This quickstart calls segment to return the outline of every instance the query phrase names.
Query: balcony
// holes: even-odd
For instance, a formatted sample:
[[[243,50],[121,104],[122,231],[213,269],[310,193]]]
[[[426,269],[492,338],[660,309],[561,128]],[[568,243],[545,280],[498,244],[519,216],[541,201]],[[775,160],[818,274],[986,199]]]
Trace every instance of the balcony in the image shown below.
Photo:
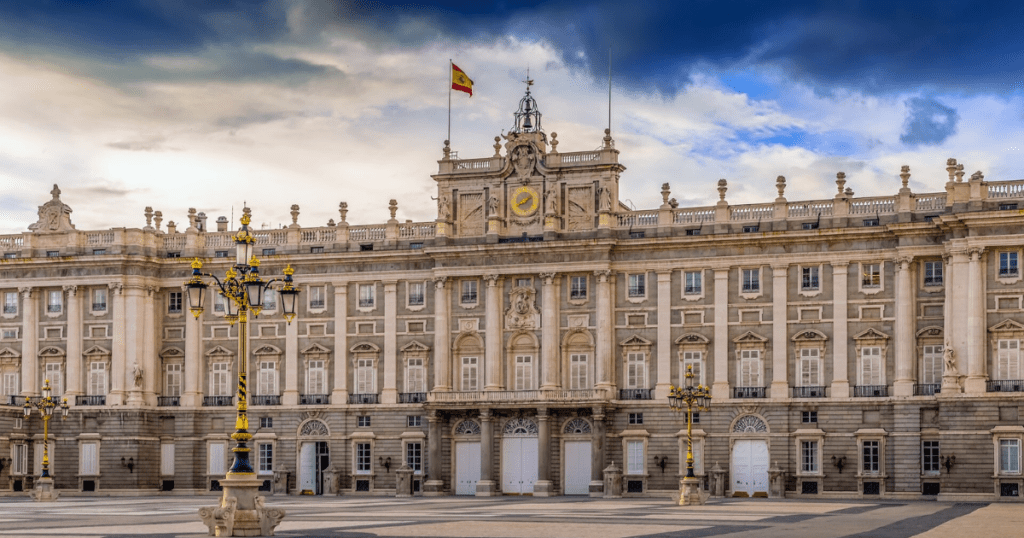
[[[441,403],[466,403],[487,402],[504,403],[590,401],[604,399],[605,391],[594,389],[570,390],[554,389],[556,390],[497,391],[436,392],[428,393],[428,402]]]
[[[766,387],[733,387],[733,398],[766,398]]]
[[[6,314],[16,314],[18,309],[17,310],[17,306],[13,305],[5,305],[3,308],[3,313]]]
[[[105,303],[93,303],[92,306],[92,311],[95,312],[99,312],[106,311],[107,309],[107,304]]]
[[[16,406],[22,406],[25,402],[26,398],[22,396],[16,395],[10,395],[5,397],[4,402],[5,405]],[[33,397],[29,398],[32,403],[40,401],[41,397]]]
[[[821,386],[803,386],[801,387],[793,387],[793,398],[825,398],[825,387]]]
[[[180,406],[180,396],[157,396],[157,405],[161,407],[166,407],[171,406],[175,407]]]
[[[100,395],[98,396],[76,396],[76,406],[99,406],[106,405],[106,395]]]
[[[937,384],[914,384],[914,396],[932,396],[940,392],[941,385],[936,383]]]
[[[207,407],[224,406],[233,406],[233,396],[204,396],[202,405]]]
[[[399,393],[399,403],[425,403],[427,400],[427,393],[423,392],[415,392],[411,393]]]
[[[326,405],[330,403],[330,394],[313,394],[307,395],[303,394],[305,395],[300,395],[299,404],[302,405]]]
[[[887,396],[887,385],[859,385],[854,387],[854,397],[883,397]]]
[[[1024,392],[1024,380],[991,380],[987,382],[987,392]]]
[[[379,395],[374,393],[367,393],[363,394],[349,394],[349,404],[379,404]]]
[[[652,393],[651,389],[620,389],[619,394],[619,400],[652,400]]]
[[[250,397],[250,401],[252,405],[257,406],[262,406],[281,405],[280,395],[255,395]]]

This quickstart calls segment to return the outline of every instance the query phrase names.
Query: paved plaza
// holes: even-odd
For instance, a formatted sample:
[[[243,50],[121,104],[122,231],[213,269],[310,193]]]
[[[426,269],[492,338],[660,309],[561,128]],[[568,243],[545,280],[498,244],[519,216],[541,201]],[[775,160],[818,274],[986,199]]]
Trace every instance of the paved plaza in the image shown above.
[[[451,497],[406,499],[353,497],[314,498],[272,497],[267,504],[287,509],[288,516],[278,529],[277,536],[401,537],[586,538],[669,537],[690,538],[720,536],[735,538],[908,537],[939,538],[972,536],[1020,536],[1024,527],[1024,509],[1018,504],[907,502],[808,501],[754,499],[714,500],[702,507],[675,507],[667,499],[604,499],[464,498]],[[89,537],[151,536],[155,537],[204,536],[206,532],[197,515],[197,508],[216,503],[216,497],[162,498],[65,498],[55,503],[35,503],[26,499],[0,498],[0,537],[84,536]]]

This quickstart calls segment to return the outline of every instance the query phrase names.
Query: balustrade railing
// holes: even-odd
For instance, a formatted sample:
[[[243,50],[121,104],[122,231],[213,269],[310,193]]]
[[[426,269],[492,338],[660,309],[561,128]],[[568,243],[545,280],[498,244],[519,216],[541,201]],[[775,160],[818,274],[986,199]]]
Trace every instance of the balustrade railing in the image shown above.
[[[791,218],[802,218],[822,216],[833,216],[834,202],[830,201],[821,201],[819,202],[797,202],[788,204],[788,216]]]
[[[485,158],[483,159],[473,159],[457,160],[453,161],[452,169],[456,172],[469,171],[487,171],[491,169],[492,158]]]
[[[996,183],[988,183],[988,198],[1019,198],[1024,197],[1024,180],[1016,180],[1014,181],[1007,181]]]
[[[766,398],[766,387],[733,387],[733,398]]]
[[[163,250],[179,250],[184,248],[186,244],[186,234],[166,234],[162,236]]]
[[[255,395],[250,397],[250,404],[257,406],[268,406],[281,405],[281,399],[280,395]]]
[[[854,397],[884,397],[888,395],[887,386],[885,385],[858,385],[854,387]]]
[[[368,241],[385,240],[385,226],[360,226],[358,227],[351,227],[349,230],[349,238],[353,241]]]
[[[114,232],[88,232],[86,235],[86,243],[89,245],[105,245],[114,243],[115,237]]]
[[[180,406],[180,396],[157,396],[157,405],[161,407]]]
[[[758,204],[754,205],[730,206],[730,220],[735,222],[738,221],[746,221],[769,220],[773,218],[774,214],[774,206],[771,204]]]
[[[559,154],[562,165],[576,165],[592,163],[600,161],[601,152],[595,151],[593,152],[583,152],[565,153]]]
[[[374,393],[366,393],[360,394],[349,394],[349,404],[379,404],[379,395]]]
[[[434,223],[407,223],[399,225],[399,237],[404,238],[430,238],[435,236],[436,231],[436,227]]]
[[[715,209],[712,207],[708,208],[677,209],[673,211],[673,222],[679,224],[710,222],[714,222],[715,218]]]
[[[304,229],[300,231],[300,243],[307,244],[314,244],[331,243],[337,241],[337,229],[328,227],[330,228],[310,229]]]
[[[284,230],[274,230],[268,231],[262,230],[252,231],[252,235],[255,237],[255,245],[283,245],[287,243],[287,232]]]
[[[890,214],[895,213],[895,197],[883,197],[859,199],[853,199],[850,203],[850,208],[849,213],[852,215],[871,215]]]
[[[946,205],[946,195],[942,194],[943,195],[922,195],[915,198],[915,209],[918,211],[941,211],[945,209]]]
[[[0,250],[20,250],[24,245],[24,237],[20,234],[12,235],[0,236]]]
[[[300,395],[299,404],[302,405],[326,405],[330,403],[330,394],[312,394],[306,395]]]
[[[618,226],[622,227],[645,226],[657,226],[658,222],[658,211],[636,211],[634,212],[621,213],[617,215]]]
[[[1024,392],[1024,380],[991,380],[987,382],[987,392]]]

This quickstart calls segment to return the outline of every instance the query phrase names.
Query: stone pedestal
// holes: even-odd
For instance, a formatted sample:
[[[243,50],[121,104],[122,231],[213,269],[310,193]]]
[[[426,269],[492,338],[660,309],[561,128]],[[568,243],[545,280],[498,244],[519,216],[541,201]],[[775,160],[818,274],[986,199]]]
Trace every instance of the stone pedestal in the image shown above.
[[[31,498],[35,501],[42,502],[47,502],[56,501],[60,495],[54,488],[53,480],[50,476],[44,478],[40,478],[36,483],[35,487],[30,494]]]
[[[126,404],[129,407],[141,407],[145,406],[145,401],[142,392],[135,390],[129,392],[128,397]]]
[[[275,528],[286,515],[283,509],[265,507],[264,498],[257,493],[262,481],[253,477],[229,477],[220,481],[223,491],[220,506],[200,508],[199,513],[211,536],[273,536]]]
[[[275,494],[288,494],[287,487],[289,475],[289,472],[285,466],[273,471],[273,485],[272,492]]]
[[[622,495],[622,470],[616,467],[614,461],[604,471],[604,498],[620,498]]]
[[[412,481],[413,469],[406,464],[403,464],[396,472],[396,497],[412,497]]]
[[[682,506],[697,505],[704,505],[709,495],[700,488],[701,482],[699,478],[695,477],[685,477],[680,480],[680,495],[678,505]]]
[[[444,495],[444,484],[442,480],[427,480],[423,485],[423,496],[440,496]]]
[[[533,496],[538,497],[549,497],[554,495],[554,486],[552,481],[548,480],[537,480],[534,485]]]
[[[476,487],[476,496],[494,496],[499,494],[496,482],[492,480],[478,480]]]
[[[725,491],[725,479],[726,471],[720,467],[717,461],[714,467],[710,472],[711,476],[711,495],[717,498],[723,498]]]
[[[960,375],[944,375],[942,378],[942,383],[939,395],[946,396],[961,393],[960,380]]]
[[[769,479],[769,498],[785,498],[785,471],[779,468],[776,461],[772,468],[768,469]]]
[[[325,495],[336,495],[341,494],[338,485],[339,483],[340,473],[332,466],[323,472],[323,487]]]

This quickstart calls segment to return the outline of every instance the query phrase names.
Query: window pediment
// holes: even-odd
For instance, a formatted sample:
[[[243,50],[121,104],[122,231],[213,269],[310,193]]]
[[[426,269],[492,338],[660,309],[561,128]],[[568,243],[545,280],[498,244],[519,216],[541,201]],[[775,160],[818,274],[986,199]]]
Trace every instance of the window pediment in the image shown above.
[[[206,352],[207,357],[229,357],[234,355],[233,352],[223,347],[218,345]]]
[[[430,349],[428,346],[418,341],[414,340],[399,349],[404,353],[427,353]]]
[[[1007,319],[989,328],[989,332],[996,333],[1003,333],[1003,336],[1007,336],[1013,333],[1024,333],[1024,325],[1010,319]]]
[[[634,334],[625,340],[620,343],[621,346],[626,347],[650,347],[652,344],[652,342],[638,335]]]
[[[769,339],[750,331],[748,331],[732,340],[736,344],[746,344],[762,346],[766,345]]]
[[[168,347],[161,351],[159,355],[160,357],[165,359],[182,358],[184,357],[184,352],[181,348],[177,347]]]
[[[936,326],[930,326],[922,329],[917,332],[916,335],[919,338],[929,338],[942,339],[944,331],[942,327]]]
[[[700,334],[694,333],[686,333],[675,340],[675,343],[681,345],[699,345],[706,346],[710,341],[708,338]]]
[[[803,342],[820,342],[822,343],[828,340],[828,336],[820,331],[810,329],[808,330],[801,331],[792,337],[791,340],[796,343]]]
[[[39,351],[38,356],[42,358],[51,357],[62,357],[66,355],[64,351],[59,348],[50,346],[44,348]]]
[[[98,345],[94,345],[83,352],[83,355],[88,356],[95,356],[106,355],[108,356],[112,353],[108,350]]]
[[[870,328],[854,336],[853,339],[857,341],[864,341],[864,343],[875,342],[879,342],[883,343],[889,339],[889,336],[873,328]]]
[[[21,358],[21,353],[9,347],[4,347],[6,348],[0,349],[0,359],[10,359]]]
[[[269,344],[264,344],[259,347],[253,351],[253,355],[279,355],[283,353],[281,349]]]
[[[353,353],[376,353],[380,351],[380,348],[374,344],[370,342],[362,342],[356,344],[349,349]]]
[[[313,344],[300,351],[303,354],[328,354],[332,351],[319,343],[313,343]]]

